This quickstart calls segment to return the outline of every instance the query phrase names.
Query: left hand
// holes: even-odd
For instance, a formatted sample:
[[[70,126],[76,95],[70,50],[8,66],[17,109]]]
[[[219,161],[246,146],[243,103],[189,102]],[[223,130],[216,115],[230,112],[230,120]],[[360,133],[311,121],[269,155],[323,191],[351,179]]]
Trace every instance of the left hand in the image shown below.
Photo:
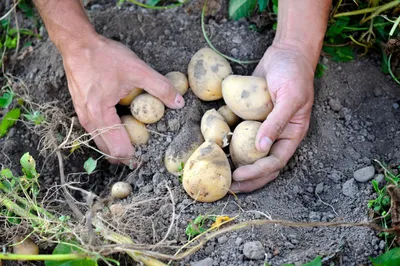
[[[252,75],[266,78],[269,90],[274,106],[272,111],[259,129],[256,139],[256,148],[260,151],[269,152],[268,156],[258,160],[254,164],[240,167],[233,172],[233,182],[231,188],[232,193],[250,192],[262,187],[277,177],[281,169],[285,166],[296,150],[298,146],[306,134],[308,129],[314,97],[314,89],[313,85],[314,77],[314,67],[305,54],[296,49],[295,46],[291,46],[275,43],[266,50],[266,52]]]

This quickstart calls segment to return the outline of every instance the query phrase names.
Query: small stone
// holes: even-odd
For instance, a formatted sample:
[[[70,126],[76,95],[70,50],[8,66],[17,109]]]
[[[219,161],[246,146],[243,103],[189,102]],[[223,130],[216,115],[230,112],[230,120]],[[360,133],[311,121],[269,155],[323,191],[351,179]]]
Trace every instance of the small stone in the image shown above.
[[[381,89],[378,87],[377,86],[374,90],[374,95],[377,97],[382,96],[382,94],[383,94]]]
[[[340,66],[338,66],[337,69],[339,72],[342,71],[342,67]]]
[[[383,250],[384,249],[386,245],[385,241],[381,240],[379,244],[379,249]]]
[[[398,103],[394,103],[393,106],[393,108],[397,110],[399,108],[399,104]]]
[[[168,126],[171,131],[177,131],[179,128],[179,120],[177,119],[172,119],[168,120]]]
[[[232,56],[237,57],[239,56],[239,50],[237,48],[233,48],[231,51]]]
[[[228,237],[224,235],[218,238],[218,242],[219,244],[223,244],[228,241]]]
[[[232,38],[232,42],[236,44],[241,44],[242,42],[242,40],[240,36],[235,36]]]
[[[235,244],[238,246],[240,246],[242,244],[243,240],[243,239],[239,237],[235,240]]]
[[[342,187],[342,193],[346,196],[350,197],[354,197],[358,192],[358,188],[355,182],[355,179],[353,178],[351,178],[344,183]]]
[[[374,177],[375,169],[373,166],[369,166],[356,170],[353,175],[354,179],[358,181],[359,182],[366,182],[370,180]]]
[[[340,102],[339,99],[335,99],[331,98],[329,101],[329,105],[332,110],[336,112],[339,112],[340,111],[342,107]]]
[[[321,214],[317,212],[312,212],[314,211],[310,212],[309,217],[310,221],[315,222],[317,222],[321,220]]]
[[[312,188],[311,186],[307,188],[307,190],[309,193],[313,193],[314,191],[313,186]]]
[[[315,193],[319,194],[323,192],[324,188],[324,183],[322,182],[320,183],[316,186]]]
[[[192,263],[191,266],[212,266],[214,261],[213,260],[212,258],[206,258],[206,259]]]
[[[374,175],[374,179],[379,183],[383,181],[384,179],[384,175],[382,174],[376,174],[378,175]]]
[[[261,242],[259,241],[256,241],[252,242],[247,242],[244,244],[243,251],[244,256],[249,259],[258,260],[264,259],[265,255],[265,250]]]
[[[214,250],[214,246],[207,246],[205,249],[205,254],[207,255],[211,255],[212,254]]]
[[[169,36],[171,35],[171,31],[167,29],[164,31],[164,35]]]
[[[98,4],[94,4],[91,6],[91,10],[98,10],[102,8],[102,6]]]
[[[345,116],[350,114],[351,112],[349,109],[344,107],[345,108],[341,108],[339,112],[340,119],[341,118],[345,118]]]
[[[328,64],[329,60],[327,57],[323,57],[322,60],[323,64]]]
[[[341,173],[334,171],[336,172],[333,172],[328,176],[329,178],[330,179],[336,183],[338,183],[342,180],[342,176]]]

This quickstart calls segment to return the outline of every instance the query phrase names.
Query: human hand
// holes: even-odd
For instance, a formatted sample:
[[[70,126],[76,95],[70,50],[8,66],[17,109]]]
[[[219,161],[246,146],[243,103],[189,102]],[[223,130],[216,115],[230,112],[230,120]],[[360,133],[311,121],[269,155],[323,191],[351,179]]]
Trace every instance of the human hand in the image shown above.
[[[133,155],[134,151],[127,132],[123,126],[115,126],[122,123],[116,111],[116,104],[134,88],[141,88],[159,99],[169,108],[175,109],[184,107],[184,99],[173,87],[169,80],[154,70],[135,55],[132,51],[122,44],[96,34],[85,46],[62,52],[69,89],[79,121],[86,131],[96,136],[94,140],[98,148],[107,155],[110,162],[114,163],[121,162],[131,166],[130,159]],[[103,128],[108,129],[101,134],[97,135]]]
[[[250,192],[260,188],[277,177],[280,171],[287,163],[294,153],[300,143],[307,133],[314,97],[314,90],[313,86],[314,76],[314,67],[305,54],[301,52],[292,46],[278,44],[274,43],[266,52],[256,68],[253,75],[266,78],[269,90],[274,106],[272,111],[259,129],[256,139],[256,148],[260,151],[265,152],[269,152],[268,156],[258,160],[254,164],[240,167],[234,171],[231,191],[235,193]]]

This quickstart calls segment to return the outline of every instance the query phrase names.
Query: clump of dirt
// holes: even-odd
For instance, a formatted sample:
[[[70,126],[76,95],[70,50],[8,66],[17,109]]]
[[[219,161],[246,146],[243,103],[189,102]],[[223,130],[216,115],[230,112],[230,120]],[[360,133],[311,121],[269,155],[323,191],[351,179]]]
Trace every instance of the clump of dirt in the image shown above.
[[[315,100],[309,133],[293,157],[277,179],[258,191],[233,197],[229,196],[215,203],[194,203],[184,191],[177,177],[168,174],[163,163],[164,153],[168,146],[189,120],[200,121],[201,116],[206,110],[220,106],[222,102],[205,103],[196,98],[190,90],[185,96],[186,106],[181,110],[167,110],[165,115],[158,123],[148,126],[152,133],[148,144],[137,149],[137,156],[141,158],[141,166],[132,172],[126,167],[111,165],[106,161],[100,161],[97,170],[91,175],[84,174],[83,163],[87,158],[97,156],[94,151],[82,150],[65,156],[65,170],[70,181],[79,182],[81,188],[93,192],[102,197],[107,196],[112,183],[127,179],[135,189],[133,195],[121,203],[133,205],[140,199],[154,199],[154,203],[144,208],[138,208],[122,222],[124,230],[131,233],[139,243],[155,244],[162,239],[171,222],[172,207],[167,188],[171,188],[175,206],[175,226],[166,240],[178,245],[187,242],[184,230],[189,221],[201,214],[221,214],[231,216],[241,213],[239,220],[272,218],[299,221],[344,221],[355,222],[368,220],[367,203],[374,195],[370,182],[357,182],[353,177],[354,170],[373,165],[373,158],[389,163],[398,161],[400,157],[399,122],[399,107],[400,93],[395,83],[381,72],[375,59],[363,58],[341,65],[323,57],[323,62],[328,67],[323,78],[315,80]],[[348,265],[368,264],[368,257],[380,254],[383,248],[380,240],[372,229],[364,228],[290,228],[279,226],[262,226],[232,232],[211,241],[200,251],[176,265],[184,265],[204,260],[206,265],[259,265],[264,261],[276,266],[285,263],[303,263],[321,255]],[[151,11],[127,4],[120,8],[100,2],[90,7],[89,14],[98,32],[109,38],[122,42],[133,50],[142,59],[162,74],[174,71],[186,72],[190,59],[199,49],[207,46],[201,31],[199,10],[180,8],[163,11]],[[16,67],[14,75],[20,77],[28,84],[33,100],[39,104],[57,100],[67,104],[66,111],[73,115],[73,106],[69,95],[61,57],[48,38],[44,38]],[[259,33],[250,30],[247,21],[229,21],[221,18],[218,23],[210,19],[207,28],[211,41],[223,53],[242,60],[260,58],[271,43],[274,32]],[[41,186],[46,187],[60,182],[56,158],[50,157],[45,161],[39,155],[36,148],[40,138],[21,124],[17,124],[6,137],[0,140],[0,161],[17,162],[24,152],[29,151],[43,167],[41,174]],[[251,75],[256,65],[231,64],[235,74]],[[120,113],[128,112],[121,107]]]

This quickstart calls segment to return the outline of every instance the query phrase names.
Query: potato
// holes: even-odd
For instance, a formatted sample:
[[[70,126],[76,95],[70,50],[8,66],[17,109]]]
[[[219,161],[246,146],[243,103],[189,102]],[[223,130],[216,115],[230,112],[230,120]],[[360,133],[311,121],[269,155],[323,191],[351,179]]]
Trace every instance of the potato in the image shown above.
[[[143,123],[148,124],[156,123],[158,121],[164,116],[165,107],[162,101],[155,97],[147,93],[144,93],[137,96],[132,102],[130,107],[132,115],[138,120]]]
[[[16,254],[25,255],[38,255],[39,253],[39,249],[38,245],[33,242],[34,241],[29,238],[25,239],[25,237],[20,236],[16,236],[14,240],[13,252]]]
[[[117,204],[112,204],[109,208],[111,213],[116,216],[122,216],[126,211],[125,207],[121,204],[119,203],[115,203]]]
[[[204,48],[196,52],[189,62],[188,71],[188,76],[190,87],[195,95],[199,98],[204,101],[209,101],[218,100],[222,98],[221,84],[223,79],[232,73],[232,69],[228,61],[210,48]]]
[[[273,108],[273,104],[268,89],[266,80],[260,77],[250,76],[230,75],[222,81],[222,92],[225,103],[236,115],[245,120],[264,121]]]
[[[228,145],[229,135],[231,131],[229,126],[223,117],[219,112],[214,109],[209,109],[211,110],[206,111],[203,116],[201,120],[201,131],[205,140],[210,140],[216,143],[219,147],[224,147]]]
[[[204,141],[203,135],[202,135],[200,127],[198,124],[189,120],[183,127],[168,147],[165,153],[164,162],[166,168],[168,172],[178,177],[181,173],[179,171],[182,163],[185,164],[186,162],[193,153]]]
[[[132,143],[132,144],[141,145],[147,143],[148,139],[149,139],[150,135],[145,125],[136,119],[131,115],[123,115],[125,116],[121,116],[121,122],[124,124],[129,136]]]
[[[128,106],[132,103],[133,99],[143,92],[143,89],[138,88],[134,88],[126,97],[122,98],[119,102],[119,104],[124,106]]]
[[[122,199],[128,197],[131,192],[132,192],[132,188],[131,185],[125,182],[116,182],[112,187],[111,191],[111,195],[115,198]]]
[[[232,110],[226,105],[219,107],[218,111],[222,116],[230,127],[232,127],[236,125],[239,121],[239,117],[234,113],[233,114]]]
[[[166,74],[165,77],[167,77],[171,82],[175,88],[182,96],[185,95],[189,87],[188,79],[186,75],[182,73],[177,71],[173,71]]]
[[[230,188],[232,180],[230,166],[227,157],[221,148],[216,144],[210,140],[206,140],[190,157],[186,163],[183,170],[182,181],[185,191],[194,199],[201,202],[214,202],[224,197]]]
[[[255,145],[256,137],[258,131],[262,123],[257,121],[243,121],[236,127],[233,133],[229,147],[230,151],[231,158],[236,168],[246,165],[252,164],[259,159],[266,156],[268,153],[262,153],[257,150]]]

